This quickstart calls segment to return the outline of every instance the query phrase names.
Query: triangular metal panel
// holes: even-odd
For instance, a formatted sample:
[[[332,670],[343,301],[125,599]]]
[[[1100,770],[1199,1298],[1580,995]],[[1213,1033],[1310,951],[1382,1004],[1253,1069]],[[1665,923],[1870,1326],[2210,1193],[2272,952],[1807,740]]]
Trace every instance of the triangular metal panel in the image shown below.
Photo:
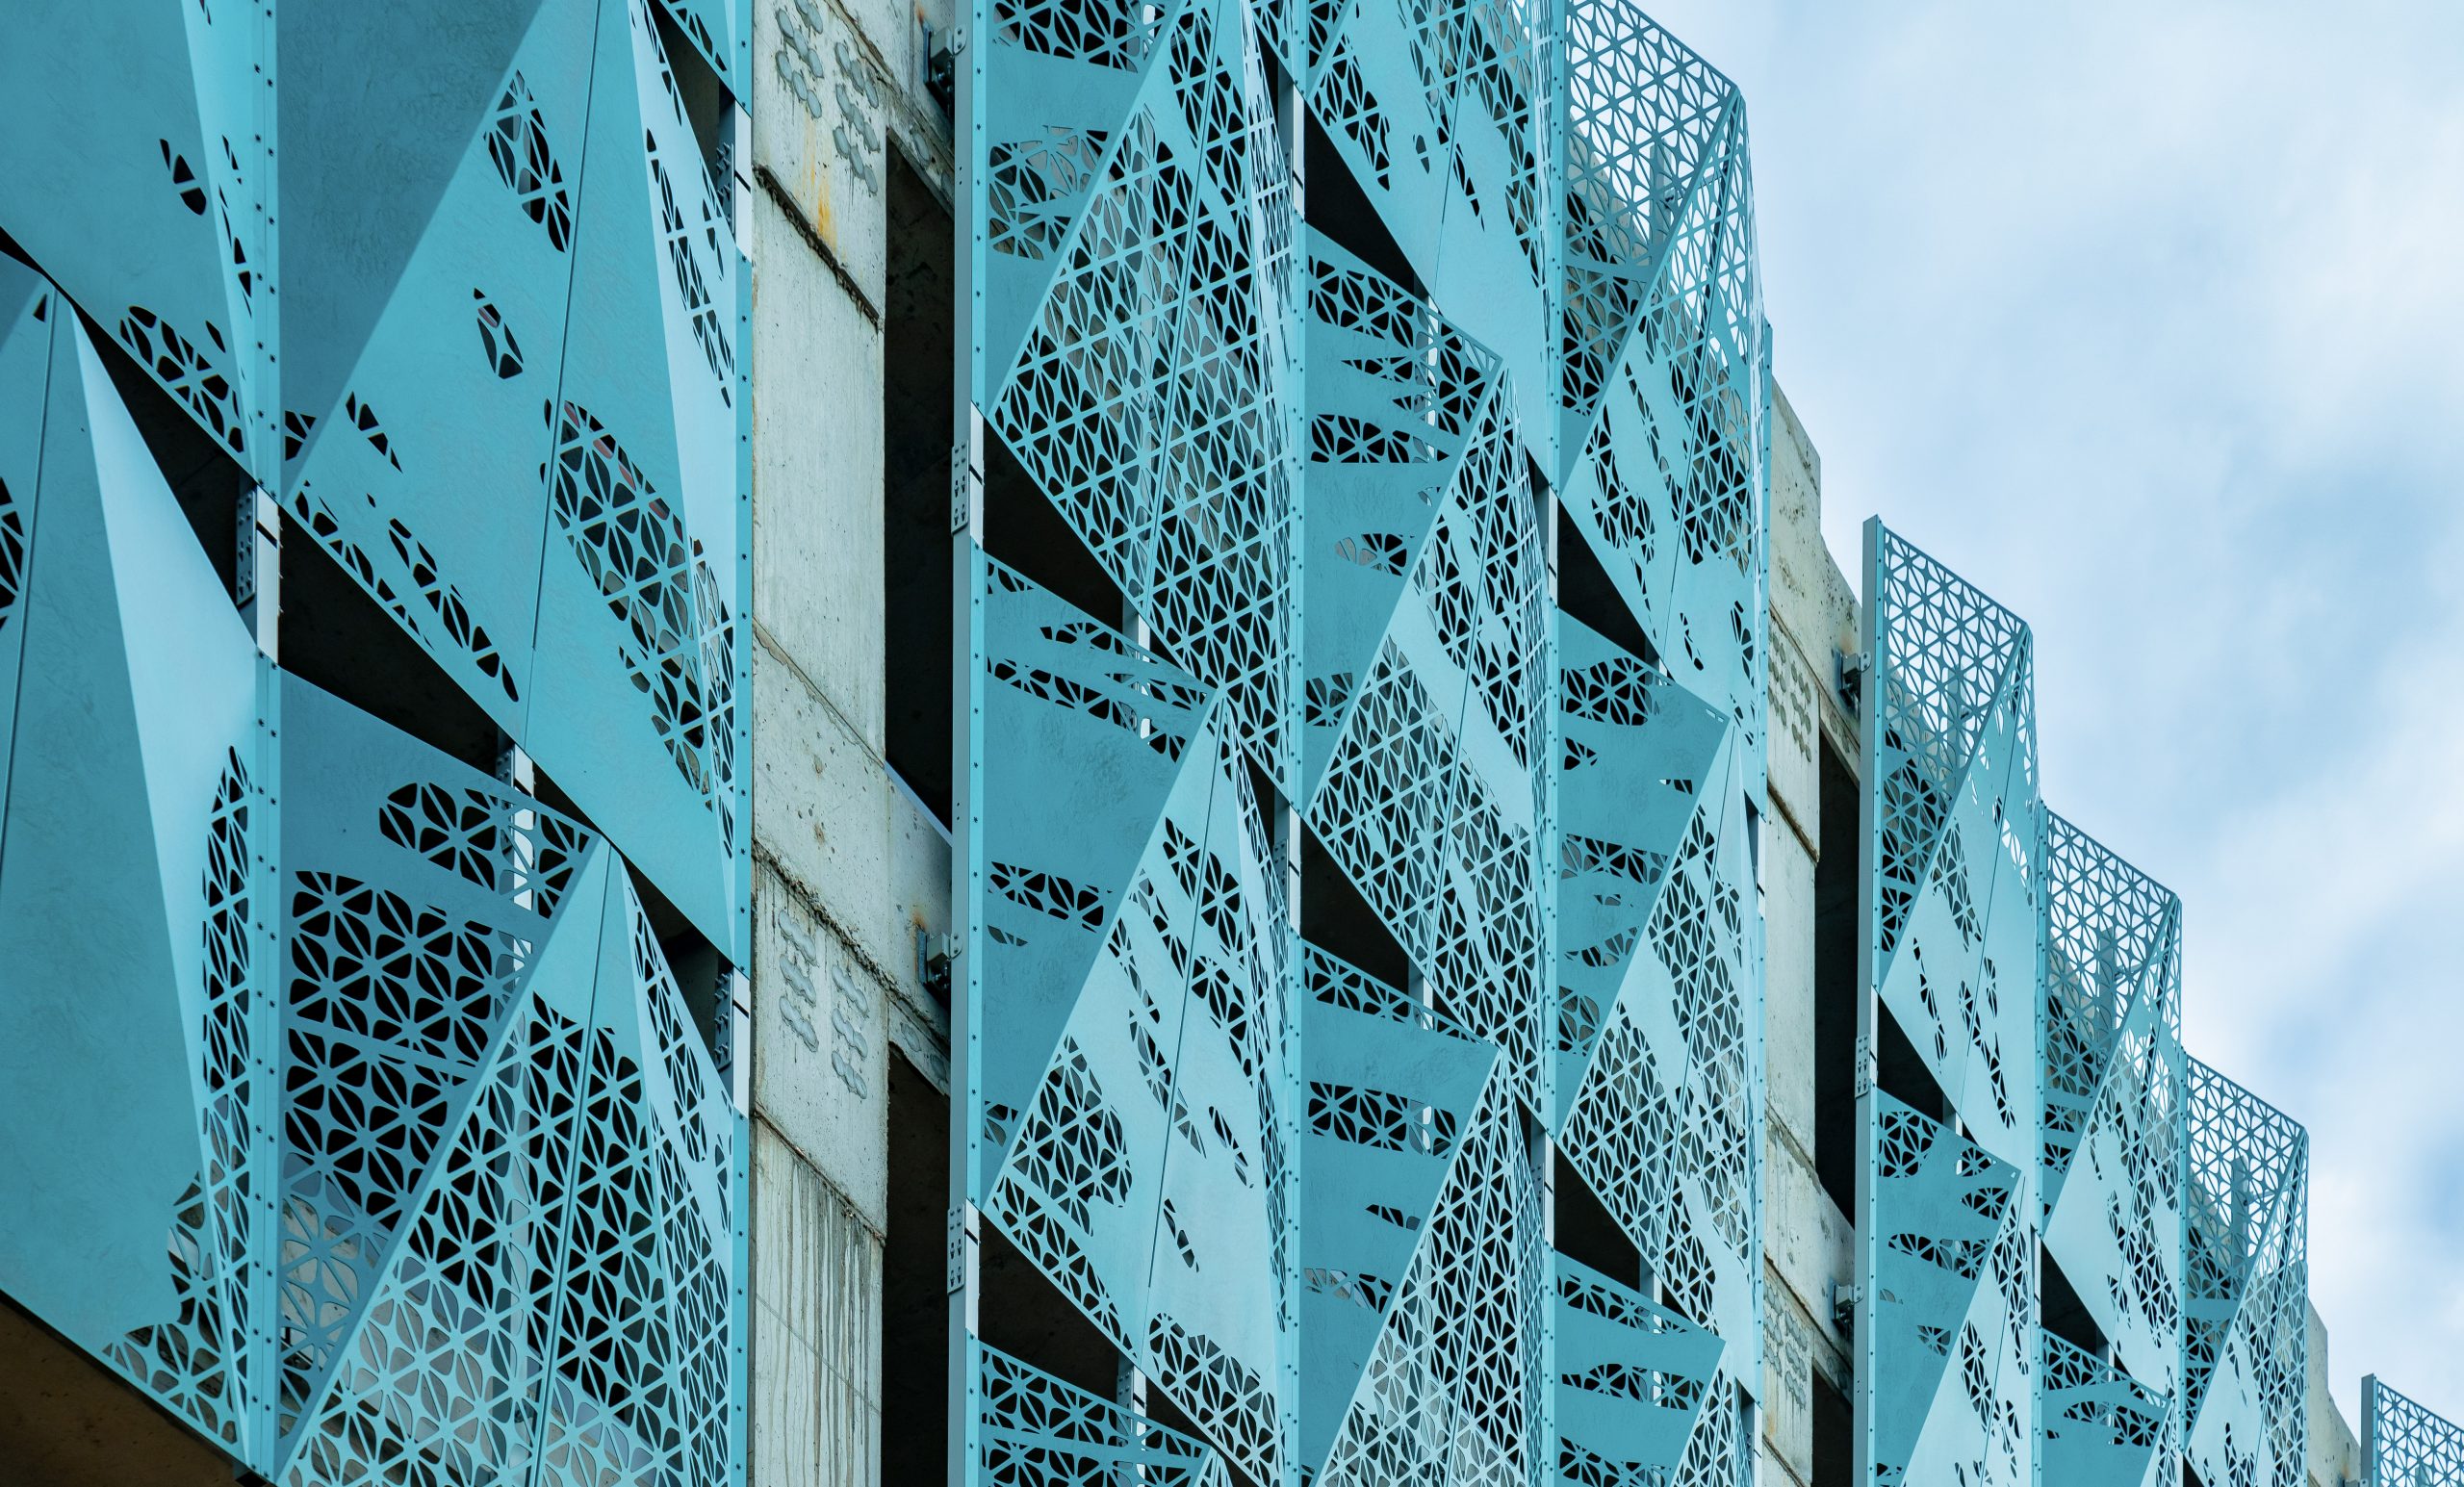
[[[1552,1334],[1555,1373],[1554,1424],[1558,1439],[1559,1479],[1570,1484],[1645,1482],[1680,1467],[1704,1413],[1712,1406],[1726,1345],[1719,1335],[1562,1254],[1553,1256],[1556,1287]]]
[[[15,650],[0,882],[0,958],[11,987],[0,1104],[6,1189],[24,1197],[0,1218],[0,1268],[15,1298],[237,1454],[248,1447],[263,1385],[240,1351],[248,1327],[241,1271],[260,1180],[245,1135],[254,1120],[248,969],[246,811],[260,765],[255,649],[66,302],[38,289],[44,316],[21,315],[1,350],[14,391],[37,401],[9,409],[5,469],[36,472],[25,493],[21,585],[3,639]]]
[[[42,6],[14,17],[0,72],[0,215],[11,237],[135,357],[233,459],[268,482],[273,477],[270,244],[272,24],[261,8],[119,0],[109,4]]]
[[[1422,1247],[1444,1185],[1460,1153],[1499,1054],[1445,1015],[1312,946],[1303,950],[1304,1028],[1301,1041],[1310,1128],[1301,1147],[1300,1457],[1313,1468],[1322,1464],[1382,1335],[1387,1312]]]

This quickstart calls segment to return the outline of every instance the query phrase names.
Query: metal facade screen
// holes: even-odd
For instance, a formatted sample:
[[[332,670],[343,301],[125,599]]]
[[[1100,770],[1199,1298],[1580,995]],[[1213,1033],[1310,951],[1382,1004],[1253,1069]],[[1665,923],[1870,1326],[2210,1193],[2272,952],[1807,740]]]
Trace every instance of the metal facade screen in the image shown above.
[[[634,874],[728,964],[746,958],[744,292],[728,180],[686,105],[680,63],[729,85],[745,74],[743,28],[725,4],[543,0],[498,8],[102,4],[13,16],[0,76],[0,226],[37,268],[0,258],[0,953],[8,1069],[0,1075],[0,1287],[253,1472],[280,1483],[741,1481],[745,1141],[724,987],[680,984]],[[588,827],[282,670],[272,616],[279,511],[596,824]],[[208,452],[166,474],[130,410],[149,378]],[[237,577],[197,541],[225,520],[240,492]]]
[[[1630,10],[1536,7],[986,0],[969,15],[960,86],[960,689],[953,1224],[954,1472],[967,1481],[1087,1480],[1134,1455],[1175,1479],[1732,1484],[1751,1470],[1749,1396],[1760,1387],[1761,929],[1751,836],[1762,801],[1766,350],[1754,263],[1742,106],[1728,82]],[[1031,1262],[1119,1351],[1138,1387],[1099,1402],[981,1342],[975,1254],[990,1232]],[[1638,1273],[1610,1277],[1552,1252],[1549,1191],[1559,1157],[1596,1189],[1640,1259]],[[1559,507],[1613,580],[1621,640],[1556,613],[1553,567]],[[1084,563],[989,550],[1007,503],[1048,505],[1113,592],[1091,600]],[[1348,939],[1300,913],[1303,850],[1370,928]],[[1330,151],[1323,182],[1302,182],[1310,138]]]
[[[956,51],[958,292],[952,563],[957,606],[949,1376],[958,1481],[1740,1485],[1751,1478],[1762,1362],[1769,337],[1759,303],[1745,104],[1730,81],[1621,0],[972,0]],[[0,62],[0,228],[37,268],[0,257],[0,1288],[256,1473],[282,1483],[742,1481],[747,1134],[732,990],[681,983],[654,919],[748,960],[748,273],[734,236],[733,106],[751,93],[751,18],[728,0],[533,0],[476,12],[267,4],[33,7]],[[1933,1483],[2298,1484],[2304,1449],[2307,1137],[2182,1047],[2180,904],[2040,800],[2028,626],[1876,523],[1865,551],[1854,1453],[1861,1481]],[[282,670],[256,567],[284,526],[321,551],[574,806],[563,813]],[[1117,1350],[1135,1385],[1101,1399],[985,1341],[978,1246],[996,1234]],[[129,407],[133,392],[175,409],[242,502],[239,568],[227,582]],[[2455,1431],[2373,1382],[2367,1418],[2374,1484],[2454,1481]],[[1613,1276],[1554,1250],[1553,1189],[1583,1185],[1634,1257]],[[1040,502],[1070,552],[994,551],[994,516]],[[1559,609],[1560,570],[1604,575],[1604,608]]]
[[[1880,1482],[2176,1483],[2186,1461],[2203,1481],[2301,1487],[2305,1480],[2307,1139],[2298,1126],[2184,1052],[2180,1030],[2181,912],[2177,898],[2042,805],[2037,786],[2031,635],[2025,623],[1875,521],[1865,530],[1863,1007],[1858,1089],[1866,1150],[1859,1180],[1855,1373],[1858,1448]]]

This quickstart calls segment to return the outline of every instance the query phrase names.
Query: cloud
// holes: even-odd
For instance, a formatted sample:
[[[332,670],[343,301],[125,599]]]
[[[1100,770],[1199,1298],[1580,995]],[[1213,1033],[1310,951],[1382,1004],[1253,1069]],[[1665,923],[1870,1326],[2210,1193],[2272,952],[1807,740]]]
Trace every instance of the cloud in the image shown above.
[[[2186,1034],[2194,1050],[2308,1124],[2313,1139],[2313,1295],[2331,1331],[2335,1390],[2349,1415],[2367,1372],[2464,1421],[2464,1105],[2454,1069],[2464,1034],[2454,933],[2464,916],[2464,6],[2369,0],[2327,13],[2277,0],[2188,0],[2157,9],[2107,0],[2025,9],[1932,0],[1857,6],[1758,0],[1661,0],[1654,13],[1739,82],[1749,101],[1767,302],[1781,380],[1824,455],[1826,533],[1853,574],[1860,522],[1874,511],[2034,623],[2047,800],[2183,895],[2188,924]]]

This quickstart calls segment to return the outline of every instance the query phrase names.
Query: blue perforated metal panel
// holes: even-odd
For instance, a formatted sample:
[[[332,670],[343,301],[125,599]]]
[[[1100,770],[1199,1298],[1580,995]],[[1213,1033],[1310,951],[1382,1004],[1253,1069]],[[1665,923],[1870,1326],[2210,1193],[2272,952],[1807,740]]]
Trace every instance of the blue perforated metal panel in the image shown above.
[[[2189,1063],[2189,1168],[2187,1225],[2187,1457],[2204,1481],[2257,1483],[2261,1487],[2299,1487],[2306,1475],[2307,1285],[2307,1132],[2273,1108],[2194,1058]]]
[[[978,1092],[984,1213],[1248,1475],[1271,1479],[1288,1449],[1283,1356],[1295,1346],[1289,1225],[1294,1196],[1289,921],[1282,881],[1231,727],[1227,698],[1006,569],[992,567],[983,606],[980,697],[987,733],[1004,742],[984,763],[985,912],[968,948],[984,986]],[[1094,790],[1054,789],[1054,781],[1099,782]]]
[[[738,1117],[620,861],[587,831],[295,680],[285,687],[282,1023],[284,1105],[278,1324],[285,1339],[280,1475],[293,1484],[378,1481],[441,1456],[452,1479],[588,1483],[626,1477],[722,1483],[730,1474],[729,1384]]]
[[[740,1481],[744,1137],[730,1072],[668,963],[628,870],[634,866],[731,961],[744,949],[743,505],[740,260],[663,39],[678,35],[729,78],[743,74],[741,11],[723,0],[654,10],[630,0],[544,0],[503,9],[103,5],[24,19],[0,56],[0,227],[38,268],[0,258],[0,926],[8,1017],[27,1019],[0,1106],[10,1218],[0,1228],[0,1287],[270,1481]],[[222,526],[204,503],[257,483],[599,824],[585,827],[277,670],[271,595],[277,521],[243,505],[235,595],[195,537]],[[220,451],[172,493],[77,310],[107,329]]]
[[[1556,1255],[1553,1336],[1560,1480],[1585,1487],[1620,1487],[1661,1479],[1683,1463],[1707,1409],[1727,1409],[1718,1364],[1726,1346],[1718,1335],[1563,1255]]]
[[[1868,1037],[1893,1022],[1921,1071],[1894,1074],[1929,1087],[1969,1141],[1871,1086],[1879,1046],[1861,1048],[1861,1092],[1875,1124],[1861,1191],[1859,1340],[1861,1449],[1880,1478],[1919,1480],[2172,1483],[2186,1461],[2202,1481],[2295,1486],[2305,1473],[2306,1138],[2296,1124],[2182,1051],[2181,910],[2175,896],[2037,801],[2027,626],[1876,523],[1867,536],[1867,672],[1864,681]],[[2097,1346],[2092,1352],[2047,1333],[2040,1368],[1976,1326],[1954,1293],[1988,1278],[2007,1293],[1998,1315],[2053,1323],[2050,1280],[2027,1281],[2040,1249],[2066,1284],[2064,1324]],[[1948,1142],[1964,1155],[1944,1168],[1930,1158]]]
[[[2188,1145],[2187,1064],[2179,1038],[2180,908],[2178,900],[2058,815],[2048,812],[2042,987],[2044,1246],[2066,1274],[2128,1383],[2158,1409],[2161,1425],[2143,1471],[2155,1482],[2177,1480],[2184,1419],[2184,1190]],[[2049,1367],[2040,1410],[2047,1438],[2046,1479],[2108,1480],[2118,1462],[2095,1468],[2108,1475],[2057,1474],[2057,1462],[2081,1459],[2054,1444],[2063,1409]]]
[[[265,1322],[277,1160],[263,1138],[274,1120],[276,1038],[267,999],[272,957],[273,739],[259,722],[265,668],[64,295],[12,261],[0,263],[0,746],[7,750],[0,843],[0,1287],[72,1342],[105,1359],[235,1457],[258,1462],[276,1393]]]
[[[2363,1380],[2362,1420],[2363,1487],[2457,1487],[2464,1482],[2464,1429],[2422,1407],[2371,1375]]]
[[[285,45],[297,79],[283,91],[285,122],[301,143],[284,171],[292,336],[303,345],[285,372],[290,441],[281,486],[288,510],[627,853],[706,936],[743,960],[737,904],[745,835],[741,559],[746,541],[735,449],[745,400],[737,304],[740,265],[723,186],[707,173],[649,0],[535,0],[509,23],[439,29],[413,13],[368,23],[418,35],[377,38],[304,18]],[[372,117],[417,120],[407,147],[416,167],[372,189],[360,180]],[[372,63],[374,39],[399,39],[412,64]]]
[[[1893,1020],[1964,1137],[1860,1078],[1868,1165],[1859,1186],[1857,1412],[1860,1451],[1878,1482],[1928,1483],[1959,1471],[1971,1483],[2033,1481],[2037,1440],[2035,1301],[2040,1227],[2038,993],[2043,886],[2042,816],[2037,793],[2030,638],[2024,623],[1874,522],[1866,526],[1862,777],[1865,782],[1861,969],[1870,999],[1859,1060],[1872,1061],[1883,1016]]]
[[[2164,1487],[2179,1480],[2178,1470],[2168,1476],[2155,1474],[2172,1464],[2168,1450],[2170,1427],[2169,1398],[2058,1336],[2042,1333],[2042,1378],[2040,1398],[2043,1487],[2087,1487],[2145,1481]]]
[[[1238,1470],[1332,1481],[1531,1482],[1577,1469],[1553,1442],[1553,1318],[1598,1323],[1585,1436],[1595,1469],[1727,1484],[1748,1468],[1737,1395],[1759,1387],[1760,928],[1751,832],[1761,798],[1765,346],[1754,275],[1741,112],[1732,88],[1623,7],[1579,5],[1586,69],[1575,102],[1548,7],[1242,4],[985,3],[975,9],[960,102],[962,484],[953,515],[967,652],[956,896],[970,929],[958,1013],[957,1189],[1091,1316]],[[1560,1289],[1547,1251],[1546,1175],[1559,1149],[1595,1187],[1654,1272],[1646,1295]],[[999,502],[1043,500],[1119,590],[1121,614],[1081,616],[984,554]],[[1224,869],[1284,960],[1207,971],[1232,948],[1184,947],[1172,853],[1220,851],[1228,798],[1256,850]],[[1563,465],[1595,487],[1574,510],[1647,638],[1637,656],[1554,613],[1552,551]],[[1302,836],[1400,957],[1394,987],[1312,946],[1288,901]],[[1224,1362],[1196,1375],[1158,1354],[1155,1288],[1191,1268],[1246,1295],[1247,1327],[1196,1334]],[[1295,165],[1305,131],[1322,131],[1377,225],[1304,227]],[[1714,93],[1707,153],[1670,192],[1620,108],[1688,118]],[[1614,1422],[1648,1337],[1687,1339],[1662,1365],[1686,1402],[1639,1433]],[[1573,203],[1605,235],[1579,271],[1630,289],[1615,315],[1567,308],[1578,271],[1559,241]],[[1224,1159],[1308,1113],[1279,1194]],[[1622,400],[1567,397],[1563,345],[1576,332]],[[1683,64],[1631,74],[1612,53],[1648,42]],[[1262,1042],[1251,1064],[1213,1056],[1235,1020]],[[1260,1245],[1296,1212],[1296,1255]],[[1185,1217],[1213,1189],[1215,1226]],[[1221,1409],[1227,1378],[1258,1403]],[[1233,1107],[1283,1112],[1254,1128]]]

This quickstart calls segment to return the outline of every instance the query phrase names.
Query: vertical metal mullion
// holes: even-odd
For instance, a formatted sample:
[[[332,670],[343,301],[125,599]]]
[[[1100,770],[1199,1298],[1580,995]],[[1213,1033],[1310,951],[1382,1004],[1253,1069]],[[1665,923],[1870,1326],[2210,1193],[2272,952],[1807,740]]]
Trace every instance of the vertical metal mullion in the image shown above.
[[[750,239],[752,177],[755,167],[752,122],[745,98],[738,96],[732,109],[728,191],[729,218],[736,249],[735,468],[735,621],[729,639],[734,675],[732,803],[736,825],[733,839],[732,925],[735,943],[728,949],[723,1003],[733,1111],[731,1171],[730,1465],[731,1487],[743,1487],[750,1474],[751,1191],[753,1011],[748,972],[753,961],[752,890],[753,655],[752,631],[752,398],[754,264],[744,245]],[[739,29],[733,51],[734,75],[749,87],[752,71],[750,24]]]
[[[1554,395],[1545,402],[1552,412],[1536,434],[1543,479],[1533,491],[1543,586],[1537,760],[1541,785],[1531,864],[1539,927],[1539,1036],[1535,1038],[1537,1139],[1533,1155],[1541,1211],[1540,1239],[1543,1266],[1536,1303],[1538,1392],[1529,1447],[1546,1462],[1556,1453],[1555,1263],[1554,1132],[1558,1125],[1553,1004],[1558,973],[1557,886],[1563,848],[1558,824],[1560,737],[1558,483],[1565,477]],[[1537,83],[1531,132],[1542,252],[1541,332],[1552,394],[1563,389],[1564,169],[1568,157],[1563,135],[1570,106],[1565,51],[1567,0],[1533,0],[1538,12],[1533,52]]]
[[[1879,518],[1870,518],[1863,526],[1860,633],[1866,663],[1859,698],[1860,776],[1859,786],[1859,857],[1858,1027],[1854,1085],[1858,1130],[1856,1184],[1854,1294],[1851,1337],[1854,1465],[1858,1481],[1871,1481],[1875,1468],[1875,1338],[1877,1163],[1879,1142],[1875,1056],[1878,1038],[1877,971],[1880,854],[1877,848],[1880,717],[1886,688],[1881,604],[1883,529]]]
[[[1307,413],[1305,338],[1308,270],[1306,244],[1305,100],[1291,64],[1300,51],[1289,34],[1267,41],[1285,64],[1274,106],[1287,161],[1290,226],[1283,298],[1286,375],[1284,407],[1292,517],[1287,553],[1287,622],[1279,772],[1296,794],[1308,786],[1300,778],[1299,716],[1305,687],[1306,462]],[[1270,802],[1270,845],[1281,874],[1284,901],[1281,987],[1271,989],[1286,1010],[1277,1075],[1283,1086],[1282,1109],[1296,1122],[1304,1109],[1302,1083],[1305,994],[1299,947],[1302,824],[1299,800],[1287,797],[1280,780]],[[1282,1302],[1278,1320],[1283,1480],[1296,1485],[1309,1465],[1298,1460],[1301,1338],[1298,1331],[1300,1227],[1300,1142],[1295,1129],[1284,1168]],[[1285,7],[1287,32],[1304,25],[1299,7]]]
[[[948,1482],[955,1487],[973,1481],[980,1457],[980,1384],[975,1351],[980,1299],[980,1221],[975,1201],[984,1178],[980,1040],[984,931],[983,745],[985,449],[984,409],[988,394],[984,338],[986,256],[983,194],[988,178],[985,116],[988,56],[991,45],[987,0],[969,0],[964,21],[951,41],[959,74],[954,78],[954,317],[950,531],[954,647],[950,660],[953,707],[951,910],[957,957],[951,975],[949,1186],[946,1233]]]

